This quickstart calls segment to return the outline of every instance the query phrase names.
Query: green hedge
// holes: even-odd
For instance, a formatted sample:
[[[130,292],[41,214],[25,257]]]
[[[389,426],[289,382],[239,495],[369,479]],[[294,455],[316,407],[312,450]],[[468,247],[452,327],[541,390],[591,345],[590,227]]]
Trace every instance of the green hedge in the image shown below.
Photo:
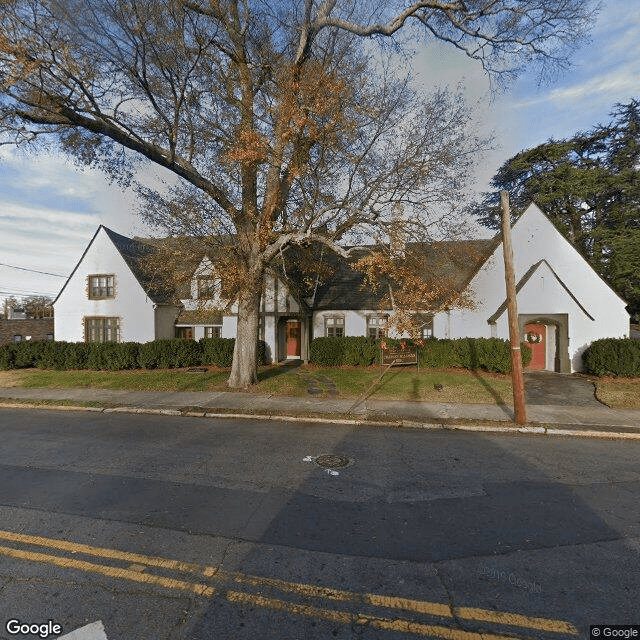
[[[640,339],[628,338],[619,339],[609,338],[595,341],[583,352],[582,357],[586,372],[599,376],[605,375],[628,376],[640,376]]]
[[[235,339],[207,338],[199,341],[176,339],[163,339],[145,343],[124,342],[90,343],[51,342],[42,341],[14,343],[0,347],[0,369],[8,369],[32,367],[61,370],[78,369],[105,370],[123,370],[141,368],[176,368],[203,365],[214,365],[225,368],[231,366]],[[266,364],[267,349],[264,341],[258,341],[258,364]]]
[[[511,371],[511,359],[508,341],[492,338],[434,339],[423,340],[423,345],[418,347],[419,365],[426,368],[449,368],[482,369],[494,372],[506,373]],[[310,362],[320,366],[367,366],[380,362],[380,340],[373,340],[362,337],[351,337],[329,338],[321,337],[312,340],[310,348]],[[528,366],[531,359],[531,351],[526,343],[521,343],[523,366]],[[400,345],[401,339],[384,339],[392,349]],[[414,343],[410,340],[406,340],[410,344]]]
[[[343,365],[358,366],[368,366],[379,361],[379,355],[380,351],[379,342],[362,337],[338,337],[330,338],[320,337],[311,341],[310,350],[310,362],[323,366],[339,366]]]

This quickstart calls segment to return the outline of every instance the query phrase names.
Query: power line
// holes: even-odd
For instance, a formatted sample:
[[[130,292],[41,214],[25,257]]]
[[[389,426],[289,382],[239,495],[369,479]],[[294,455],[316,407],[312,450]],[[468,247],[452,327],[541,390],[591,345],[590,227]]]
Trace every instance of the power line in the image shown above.
[[[58,294],[54,293],[46,293],[38,292],[30,291],[32,292],[24,291],[0,291],[0,295],[21,296],[21,297],[26,296],[31,296],[35,295],[47,297],[54,297]]]
[[[11,265],[4,263],[0,263],[0,266],[3,266],[15,269],[36,273],[58,277],[67,278],[67,276],[65,275],[58,274],[47,272],[32,269]]]

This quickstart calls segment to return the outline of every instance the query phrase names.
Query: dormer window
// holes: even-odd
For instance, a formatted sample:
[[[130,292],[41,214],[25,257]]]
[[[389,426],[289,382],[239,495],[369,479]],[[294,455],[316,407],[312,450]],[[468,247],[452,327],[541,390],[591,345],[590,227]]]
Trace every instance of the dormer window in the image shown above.
[[[206,276],[199,276],[197,279],[197,295],[198,299],[210,299],[217,296],[219,289],[219,279]]]
[[[88,287],[89,299],[95,300],[113,298],[115,297],[114,279],[114,275],[100,274],[95,274],[88,277]]]

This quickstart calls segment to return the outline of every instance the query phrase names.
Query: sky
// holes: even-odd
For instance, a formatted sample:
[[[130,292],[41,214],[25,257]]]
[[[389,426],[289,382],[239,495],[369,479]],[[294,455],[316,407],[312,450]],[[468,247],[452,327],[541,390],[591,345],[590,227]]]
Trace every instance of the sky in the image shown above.
[[[489,82],[478,65],[450,47],[439,44],[429,45],[417,51],[414,61],[415,74],[425,86],[448,86],[453,89],[463,82],[467,101],[477,109],[476,118],[481,135],[493,134],[495,147],[477,165],[475,190],[488,190],[490,179],[503,162],[521,150],[534,147],[552,138],[559,139],[607,122],[614,105],[640,97],[640,0],[607,0],[593,26],[590,38],[575,55],[572,68],[551,82],[539,84],[535,71],[526,72],[512,84],[508,92],[492,97]],[[30,154],[4,145],[0,150],[0,301],[9,296],[43,295],[56,296],[98,227],[103,224],[124,235],[145,235],[147,231],[135,213],[135,195],[109,183],[98,171],[80,169],[64,157]]]

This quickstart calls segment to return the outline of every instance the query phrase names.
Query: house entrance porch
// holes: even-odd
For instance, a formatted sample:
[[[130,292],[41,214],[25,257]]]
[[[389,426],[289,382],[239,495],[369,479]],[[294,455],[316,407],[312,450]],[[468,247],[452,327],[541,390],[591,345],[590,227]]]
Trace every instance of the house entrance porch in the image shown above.
[[[276,361],[289,360],[301,360],[308,363],[309,353],[309,333],[310,319],[304,316],[298,315],[279,317],[277,324],[277,342]]]
[[[532,351],[532,359],[526,370],[531,371],[543,370],[561,373],[571,373],[571,367],[568,348],[569,343],[568,332],[568,314],[550,314],[546,315],[520,314],[519,319],[520,334]]]

